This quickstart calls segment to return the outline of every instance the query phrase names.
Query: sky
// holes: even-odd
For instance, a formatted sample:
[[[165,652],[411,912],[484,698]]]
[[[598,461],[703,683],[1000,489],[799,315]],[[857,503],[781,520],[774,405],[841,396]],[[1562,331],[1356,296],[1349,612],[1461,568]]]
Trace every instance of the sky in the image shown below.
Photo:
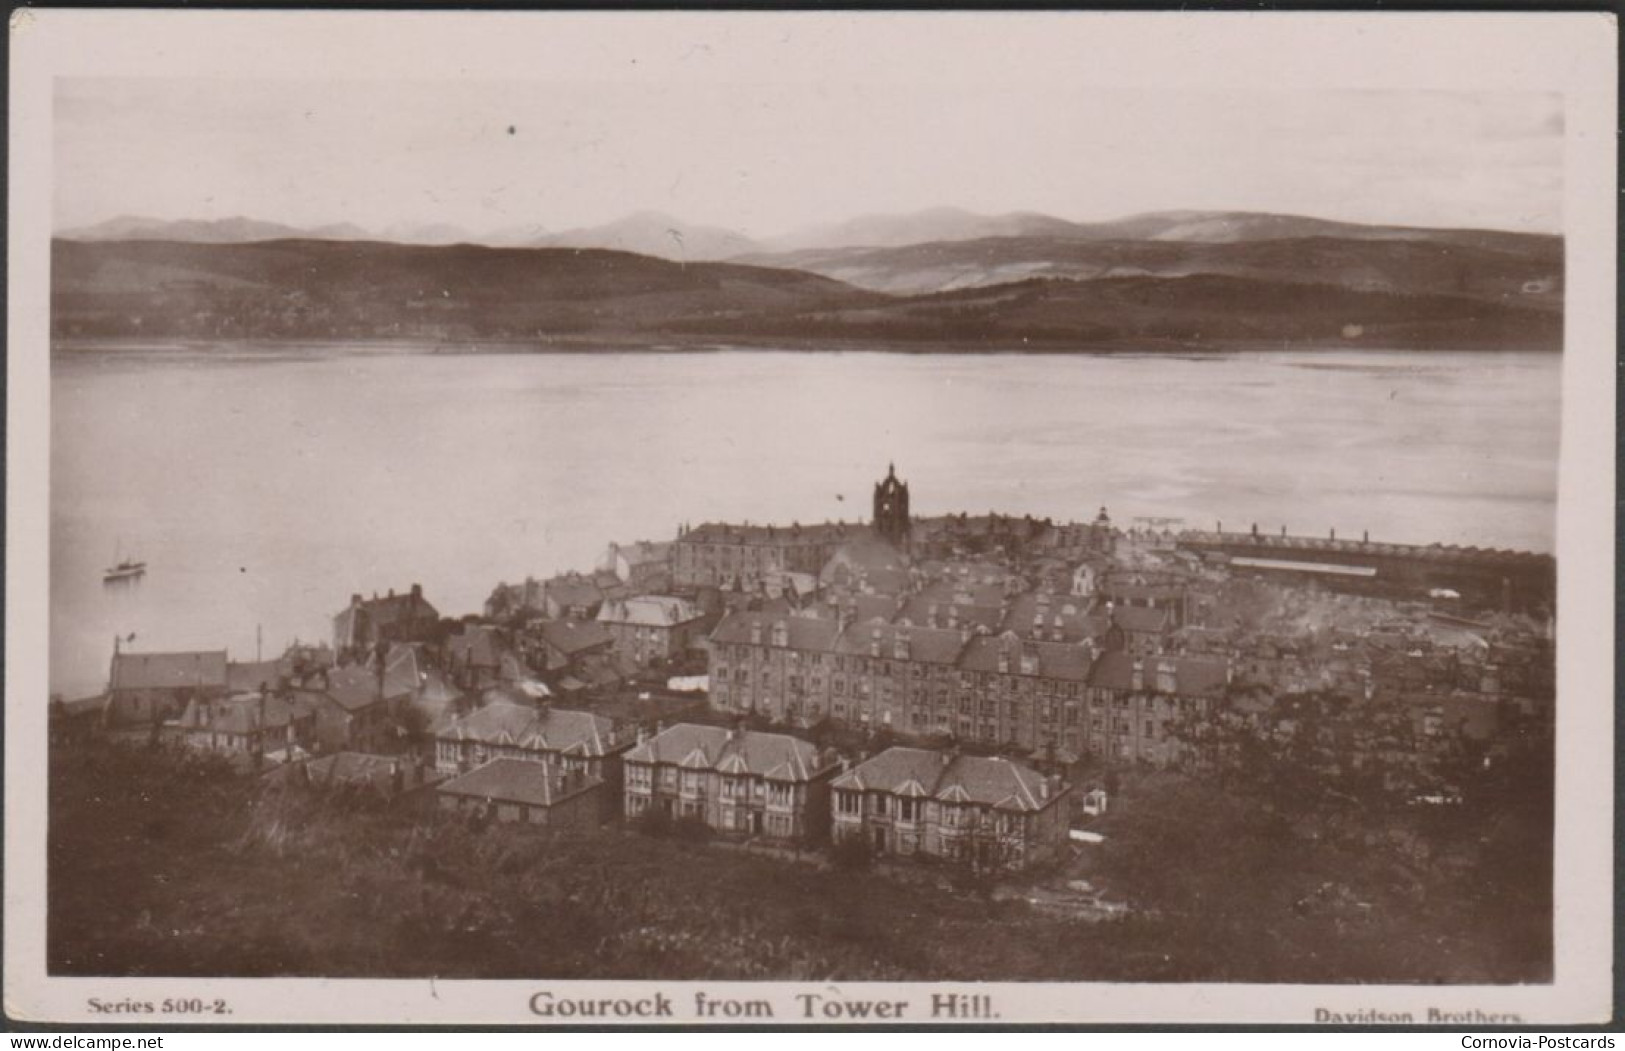
[[[951,205],[988,214],[1029,209],[1083,222],[1165,209],[1235,209],[1305,214],[1351,221],[1561,232],[1563,97],[1552,92],[1268,89],[1257,85],[1101,86],[1083,64],[1044,76],[774,78],[758,61],[739,75],[612,77],[538,71],[526,79],[66,78],[57,80],[53,107],[54,227],[61,231],[120,215],[208,219],[241,215],[303,226],[347,221],[371,229],[444,223],[478,234],[517,229],[538,234],[605,222],[645,209],[763,237],[864,215]]]

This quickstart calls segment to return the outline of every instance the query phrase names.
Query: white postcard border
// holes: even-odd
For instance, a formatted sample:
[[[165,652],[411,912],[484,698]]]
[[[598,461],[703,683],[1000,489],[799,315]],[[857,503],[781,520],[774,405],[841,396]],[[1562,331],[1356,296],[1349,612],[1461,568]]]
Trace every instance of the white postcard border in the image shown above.
[[[773,1018],[718,1017],[717,1022],[889,1024],[954,1021],[928,1013],[933,995],[989,995],[1001,1023],[1316,1023],[1318,1010],[1371,1013],[1376,1024],[1406,1013],[1426,1025],[1429,1011],[1514,1013],[1527,1023],[1599,1023],[1611,1014],[1613,946],[1614,358],[1615,22],[1607,15],[1487,13],[1188,14],[472,13],[19,10],[12,14],[9,383],[8,407],[5,800],[5,1008],[12,1019],[121,1025],[203,1023],[591,1024],[688,1023],[695,1017],[547,1018],[532,1011],[536,993],[632,999],[660,994],[687,1005],[695,994],[773,1003]],[[503,79],[590,75],[644,78],[673,75],[682,46],[713,40],[721,57],[697,75],[725,80],[838,77],[874,47],[889,46],[899,61],[867,76],[928,78],[952,75],[930,65],[931,41],[942,35],[1016,33],[1034,46],[1021,75],[1037,77],[1068,57],[1066,42],[1082,27],[1121,82],[1190,88],[1388,87],[1561,92],[1565,98],[1568,295],[1559,508],[1559,682],[1555,980],[1551,985],[1500,987],[858,983],[835,986],[803,983],[51,978],[45,975],[45,790],[49,400],[48,308],[52,79],[70,76],[306,77],[337,68],[354,78]],[[176,998],[226,999],[229,1017],[100,1015],[88,1002]],[[900,1018],[800,1017],[797,994],[912,1003]],[[791,53],[768,45],[792,29],[802,44]],[[634,72],[617,61],[635,53],[645,59]]]

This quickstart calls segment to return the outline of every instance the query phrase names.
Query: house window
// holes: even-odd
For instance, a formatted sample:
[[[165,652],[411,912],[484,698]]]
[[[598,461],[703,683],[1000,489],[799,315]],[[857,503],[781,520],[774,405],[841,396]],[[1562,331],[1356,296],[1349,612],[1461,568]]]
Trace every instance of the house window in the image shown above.
[[[858,793],[844,791],[837,793],[838,807],[840,814],[855,815],[861,813],[861,797]]]

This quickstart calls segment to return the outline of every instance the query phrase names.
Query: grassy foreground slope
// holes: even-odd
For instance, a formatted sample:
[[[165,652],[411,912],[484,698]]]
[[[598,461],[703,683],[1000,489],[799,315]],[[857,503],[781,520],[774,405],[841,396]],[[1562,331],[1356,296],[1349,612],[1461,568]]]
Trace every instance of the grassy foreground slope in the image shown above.
[[[1437,827],[1342,828],[1322,821],[1308,838],[1280,810],[1162,775],[1144,778],[1088,868],[1090,878],[1137,903],[1129,919],[1095,923],[988,896],[935,872],[905,882],[876,872],[820,867],[614,829],[574,839],[508,826],[481,828],[336,796],[269,789],[215,761],[94,744],[53,752],[50,777],[48,967],[58,975],[746,979],[1509,982],[1550,978],[1549,882],[1542,891],[1541,824],[1500,803],[1493,820],[1455,812]]]

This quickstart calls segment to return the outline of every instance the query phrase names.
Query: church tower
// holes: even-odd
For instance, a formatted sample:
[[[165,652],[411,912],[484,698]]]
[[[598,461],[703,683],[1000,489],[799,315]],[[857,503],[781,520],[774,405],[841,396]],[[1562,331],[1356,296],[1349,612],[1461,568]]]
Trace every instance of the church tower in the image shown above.
[[[906,545],[910,529],[909,498],[908,485],[897,478],[894,465],[888,465],[888,475],[883,481],[876,483],[873,501],[873,525],[876,532],[883,538],[900,548]]]

